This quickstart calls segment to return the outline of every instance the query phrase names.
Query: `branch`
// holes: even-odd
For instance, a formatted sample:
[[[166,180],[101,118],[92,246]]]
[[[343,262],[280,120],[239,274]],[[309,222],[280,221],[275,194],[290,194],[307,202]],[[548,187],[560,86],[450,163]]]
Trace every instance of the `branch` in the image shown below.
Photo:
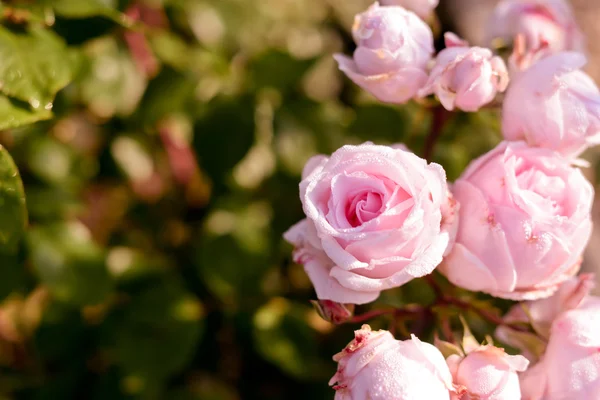
[[[445,109],[442,105],[438,105],[432,109],[433,118],[430,131],[425,141],[423,156],[426,160],[430,161],[432,155],[433,155],[436,143],[440,136],[443,130],[445,124],[449,118],[451,113]]]
[[[412,316],[420,314],[426,311],[426,308],[422,306],[407,306],[409,307],[401,308],[379,309],[369,311],[360,315],[356,315],[352,318],[344,322],[347,323],[361,323],[383,315],[391,315],[395,318],[406,316]]]
[[[487,310],[478,307],[466,301],[460,299],[447,296],[444,296],[438,300],[438,304],[445,305],[452,305],[463,310],[468,311],[472,311],[479,315],[482,318],[498,326],[502,325],[514,330],[522,332],[529,332],[529,329],[519,323],[508,323],[503,320],[503,318]]]

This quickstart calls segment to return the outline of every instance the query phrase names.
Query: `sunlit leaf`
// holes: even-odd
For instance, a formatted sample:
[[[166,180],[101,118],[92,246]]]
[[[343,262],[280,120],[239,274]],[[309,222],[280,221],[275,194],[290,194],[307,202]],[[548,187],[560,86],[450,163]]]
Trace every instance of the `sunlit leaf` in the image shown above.
[[[108,0],[46,0],[48,6],[52,7],[57,15],[67,18],[84,18],[98,16],[103,16],[113,20],[118,23],[128,26],[131,25],[131,21],[124,15],[114,8],[114,1]]]
[[[21,238],[27,223],[27,212],[23,185],[17,168],[7,150],[0,146],[0,251],[11,251],[15,249],[18,242]]]
[[[0,27],[0,69],[0,91],[7,96],[26,102],[34,109],[51,109],[54,95],[69,83],[73,74],[72,58],[61,38],[48,30],[40,28],[32,28],[25,34],[15,34],[5,28]]]

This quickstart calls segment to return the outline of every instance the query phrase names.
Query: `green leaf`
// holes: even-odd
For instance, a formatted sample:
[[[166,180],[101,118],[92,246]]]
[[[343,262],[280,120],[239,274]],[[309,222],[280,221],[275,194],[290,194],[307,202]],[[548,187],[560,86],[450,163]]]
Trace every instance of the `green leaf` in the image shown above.
[[[14,21],[34,23],[40,23],[49,26],[53,24],[55,20],[53,10],[44,4],[29,2],[20,3],[12,1],[10,5],[4,5],[0,4],[0,19],[5,19],[9,21]]]
[[[35,227],[28,232],[27,239],[32,264],[39,278],[50,290],[57,299],[78,306],[98,304],[106,300],[112,288],[112,282],[106,266],[105,252],[94,243],[89,232],[85,226],[78,222],[63,222],[44,226]]]
[[[155,380],[162,380],[181,369],[192,357],[201,334],[203,310],[201,303],[177,280],[162,276],[160,280],[153,280],[138,293],[133,293],[131,301],[120,316],[114,339],[114,355],[121,368],[133,379],[140,383],[139,387],[155,386]]]
[[[254,338],[257,350],[262,356],[289,374],[298,378],[307,379],[319,377],[323,366],[319,360],[316,339],[316,332],[308,326],[306,319],[309,308],[288,301],[282,298],[274,298],[258,310],[254,316]]]
[[[0,253],[0,261],[2,278],[0,281],[0,301],[3,300],[13,292],[24,292],[27,288],[27,275],[25,270],[22,266],[22,262],[20,258],[17,254],[8,254]]]
[[[410,120],[406,114],[402,112],[402,109],[398,109],[383,105],[365,105],[360,107],[355,108],[355,117],[348,129],[349,133],[358,137],[359,139],[372,141],[378,143],[399,143],[403,141],[407,134],[410,128]]]
[[[67,18],[87,18],[97,16],[103,16],[125,26],[129,26],[133,23],[129,18],[114,8],[114,2],[109,0],[47,0],[48,6],[52,7],[57,15]]]
[[[232,386],[216,379],[206,376],[200,376],[191,388],[182,388],[170,391],[166,397],[170,400],[237,400],[239,397]]]
[[[51,109],[53,100],[56,93],[70,82],[74,69],[71,56],[61,38],[47,29],[33,28],[26,34],[16,34],[0,26],[0,57],[3,61],[0,65],[0,91],[7,96],[26,102],[34,109]]]
[[[27,107],[20,106],[9,98],[0,94],[0,130],[4,130],[34,123],[42,120],[46,120],[52,118],[52,113],[48,110],[42,108],[34,109],[33,110]]]
[[[446,359],[452,355],[464,356],[464,353],[460,347],[452,343],[446,341],[440,340],[436,333],[434,340],[434,344]]]
[[[23,185],[17,168],[12,158],[6,149],[0,146],[0,251],[10,252],[15,250],[17,245],[23,234],[27,223],[27,212]]]
[[[109,118],[115,115],[128,116],[135,110],[147,86],[147,81],[144,74],[140,74],[133,60],[130,52],[120,46],[118,41],[112,37],[101,37],[85,44],[84,51],[89,63],[81,77],[80,92],[82,99],[94,114],[103,118]]]
[[[314,64],[314,60],[300,60],[293,58],[290,54],[277,51],[271,51],[264,54],[253,62],[249,67],[253,77],[253,82],[258,86],[273,87],[282,90],[290,90],[296,87],[308,69]]]
[[[245,202],[241,199],[228,199],[231,201],[220,201],[224,204],[208,216],[197,249],[196,261],[199,273],[211,292],[217,296],[225,303],[229,305],[236,304],[241,301],[246,306],[251,305],[250,300],[260,293],[261,287],[261,280],[270,266],[269,259],[271,244],[269,240],[271,209],[264,203],[251,203]]]
[[[233,101],[216,102],[212,108],[194,127],[194,146],[202,167],[213,180],[216,186],[223,185],[226,176],[237,163],[244,157],[251,147],[254,141],[255,121],[254,123],[255,101],[249,95]]]

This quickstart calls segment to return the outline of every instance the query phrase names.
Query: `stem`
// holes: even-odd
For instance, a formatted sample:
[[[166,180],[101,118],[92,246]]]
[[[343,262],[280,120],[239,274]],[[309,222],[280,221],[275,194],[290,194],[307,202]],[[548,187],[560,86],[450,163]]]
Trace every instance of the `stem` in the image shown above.
[[[384,315],[393,315],[395,318],[403,316],[408,316],[417,315],[424,312],[427,308],[420,306],[415,306],[413,307],[384,309],[374,310],[369,311],[360,315],[356,315],[352,318],[346,321],[345,323],[360,323],[365,322],[371,319]]]
[[[431,128],[429,133],[425,141],[423,156],[426,160],[430,161],[432,155],[437,141],[441,135],[444,126],[450,114],[443,106],[439,105],[432,109],[433,118]]]
[[[442,304],[453,305],[463,310],[468,311],[472,311],[479,315],[482,318],[498,326],[502,325],[517,331],[524,332],[529,332],[529,329],[519,324],[508,323],[504,321],[501,317],[484,309],[477,307],[470,303],[466,301],[456,298],[444,296],[440,299],[439,303]]]
[[[442,332],[446,340],[447,341],[453,344],[457,344],[452,329],[448,316],[443,316],[441,320],[441,326]]]

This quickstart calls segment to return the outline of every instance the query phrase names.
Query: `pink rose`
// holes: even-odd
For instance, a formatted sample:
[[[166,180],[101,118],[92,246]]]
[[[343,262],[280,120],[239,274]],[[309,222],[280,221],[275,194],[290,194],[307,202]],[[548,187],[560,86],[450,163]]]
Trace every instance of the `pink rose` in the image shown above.
[[[445,33],[446,48],[439,53],[426,85],[419,92],[419,96],[423,97],[435,93],[446,110],[452,110],[456,107],[465,111],[475,111],[494,100],[497,92],[503,92],[508,84],[508,73],[503,60],[499,56],[494,56],[490,49],[475,47],[471,47],[452,33]]]
[[[422,342],[413,335],[411,340],[398,341],[387,331],[372,331],[368,325],[363,325],[362,329],[355,332],[355,339],[349,343],[343,351],[334,356],[334,360],[338,362],[338,370],[329,382],[336,391],[335,400],[412,400],[416,399],[439,400],[449,400],[453,388],[450,372],[440,351],[432,345]]]
[[[412,98],[425,83],[427,79],[426,67],[434,52],[432,32],[428,25],[413,13],[397,6],[381,7],[375,2],[367,11],[356,16],[353,31],[353,36],[357,46],[352,59],[340,54],[334,55],[341,70],[358,85],[372,94],[382,102],[393,103],[403,103]]]
[[[514,78],[505,98],[503,109],[503,135],[508,140],[525,140],[532,146],[550,148],[568,156],[576,156],[589,146],[600,143],[600,92],[591,78],[579,69],[585,64],[585,58],[579,53],[562,53],[541,60]]]
[[[457,400],[467,400],[471,399],[484,400],[516,400],[521,398],[519,379],[517,372],[526,371],[529,362],[526,358],[520,355],[513,356],[506,354],[504,350],[487,344],[470,351],[466,356],[454,355],[448,357],[447,362],[453,377],[454,385],[459,388],[459,394],[453,397]]]
[[[592,187],[579,170],[571,166],[567,160],[546,149],[530,148],[523,142],[502,142],[496,148],[472,162],[453,186],[454,197],[460,203],[459,226],[454,247],[439,269],[455,285],[474,291],[483,291],[497,297],[519,300],[530,300],[550,296],[560,284],[576,273],[579,267],[581,255],[589,239],[591,231],[590,213],[594,192]]]
[[[585,47],[585,39],[577,24],[568,1],[562,0],[503,0],[497,5],[488,25],[488,38],[490,43],[497,38],[502,38],[509,46],[518,34],[524,35],[526,48],[530,51],[535,51],[546,47],[548,55],[554,53],[566,50],[570,50],[583,52]]]
[[[423,19],[427,18],[433,13],[434,9],[438,6],[439,0],[381,0],[380,3],[384,6],[398,6],[403,7],[413,12]]]
[[[330,158],[323,156],[313,157],[306,165],[300,185],[300,196],[307,218],[292,227],[283,237],[295,246],[295,261],[302,263],[314,286],[319,299],[358,304],[370,302],[377,298],[381,290],[400,286],[413,279],[431,273],[440,262],[451,240],[456,203],[449,199],[444,169],[435,163],[429,164],[412,153],[396,147],[382,146],[367,143],[357,146],[347,145],[334,152]]]
[[[523,400],[556,400],[587,399],[594,400],[600,398],[600,298],[584,295],[590,288],[589,277],[579,281],[575,280],[568,282],[566,288],[550,299],[527,304],[537,315],[532,317],[535,323],[541,315],[545,321],[551,317],[548,343],[541,360],[521,377]]]

